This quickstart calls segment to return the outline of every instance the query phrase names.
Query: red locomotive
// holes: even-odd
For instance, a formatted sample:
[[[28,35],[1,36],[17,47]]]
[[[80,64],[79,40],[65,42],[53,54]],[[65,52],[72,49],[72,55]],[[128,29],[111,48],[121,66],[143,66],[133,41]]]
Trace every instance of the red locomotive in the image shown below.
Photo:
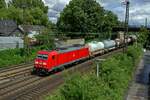
[[[47,74],[52,71],[59,68],[63,67],[65,65],[72,64],[70,63],[76,62],[78,61],[89,57],[89,49],[86,47],[72,47],[70,48],[57,50],[51,51],[39,51],[36,59],[35,59],[33,72],[34,71],[42,73]]]

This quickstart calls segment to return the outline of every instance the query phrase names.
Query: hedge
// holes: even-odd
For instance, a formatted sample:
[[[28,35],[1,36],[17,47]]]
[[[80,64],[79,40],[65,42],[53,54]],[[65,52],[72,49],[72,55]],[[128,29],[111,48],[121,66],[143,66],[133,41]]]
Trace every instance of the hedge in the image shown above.
[[[76,74],[68,77],[65,81],[64,85],[54,94],[47,97],[46,96],[46,100],[123,100],[124,98],[125,92],[127,91],[129,82],[131,81],[132,77],[132,75],[136,67],[135,67],[137,63],[142,55],[142,51],[141,46],[139,46],[133,45],[135,46],[130,46],[125,54],[121,53],[115,55],[107,59],[101,64],[100,75],[97,79],[95,72],[93,74],[93,70],[91,73],[84,75]]]
[[[37,51],[46,48],[42,46],[38,47],[35,47],[31,49],[30,48],[30,52],[29,56],[26,57],[24,51],[24,49],[11,49],[0,51],[0,67],[7,67],[5,66],[9,67],[9,66],[18,64],[26,62],[26,60],[27,58],[29,62],[30,61],[33,60],[36,56]]]

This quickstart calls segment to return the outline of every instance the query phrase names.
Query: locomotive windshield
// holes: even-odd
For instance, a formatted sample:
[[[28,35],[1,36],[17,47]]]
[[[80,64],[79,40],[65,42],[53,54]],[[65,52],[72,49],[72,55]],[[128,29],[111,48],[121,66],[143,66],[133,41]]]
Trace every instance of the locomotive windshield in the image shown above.
[[[48,59],[48,55],[40,54],[38,54],[37,57],[38,59],[42,59],[47,60]]]

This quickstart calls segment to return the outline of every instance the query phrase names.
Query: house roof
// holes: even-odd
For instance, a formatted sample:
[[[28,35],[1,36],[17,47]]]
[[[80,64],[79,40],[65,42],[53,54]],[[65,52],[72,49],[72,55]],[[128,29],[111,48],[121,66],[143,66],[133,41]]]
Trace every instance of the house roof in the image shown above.
[[[11,20],[0,20],[0,27],[6,26],[13,27],[11,26],[16,26],[17,28],[17,25],[15,21]]]
[[[36,31],[40,32],[44,30],[45,28],[45,26],[35,25],[19,25],[19,29],[20,28],[25,32]]]
[[[8,35],[13,32],[17,29],[17,23],[12,20],[0,20],[0,35]]]
[[[28,33],[32,31],[36,31],[39,32],[43,31],[45,28],[45,26],[35,25],[20,25],[18,26],[16,22],[12,20],[0,20],[0,36],[9,36],[13,33],[17,33],[21,32],[23,34],[24,33]]]

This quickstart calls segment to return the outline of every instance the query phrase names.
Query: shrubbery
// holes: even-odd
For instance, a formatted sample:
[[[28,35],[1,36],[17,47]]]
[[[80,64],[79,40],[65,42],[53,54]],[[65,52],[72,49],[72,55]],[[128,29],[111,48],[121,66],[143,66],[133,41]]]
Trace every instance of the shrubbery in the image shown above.
[[[5,67],[6,66],[13,65],[21,63],[24,63],[27,58],[29,62],[30,61],[34,59],[38,50],[39,50],[43,47],[35,47],[37,48],[32,48],[30,51],[30,55],[26,57],[24,51],[24,49],[12,49],[0,51],[0,67]]]
[[[140,47],[138,46],[132,46],[130,47],[129,47],[126,54],[121,54],[123,53],[117,54],[115,55],[110,58],[106,59],[107,60],[103,62],[101,66],[100,75],[98,79],[95,74],[96,73],[92,73],[82,76],[80,74],[76,75],[74,75],[70,78],[69,76],[62,88],[54,95],[50,96],[45,99],[50,100],[123,100],[124,95],[128,87],[129,81],[131,80],[133,71],[134,71],[136,62],[140,60],[140,56],[142,55],[142,51]]]

